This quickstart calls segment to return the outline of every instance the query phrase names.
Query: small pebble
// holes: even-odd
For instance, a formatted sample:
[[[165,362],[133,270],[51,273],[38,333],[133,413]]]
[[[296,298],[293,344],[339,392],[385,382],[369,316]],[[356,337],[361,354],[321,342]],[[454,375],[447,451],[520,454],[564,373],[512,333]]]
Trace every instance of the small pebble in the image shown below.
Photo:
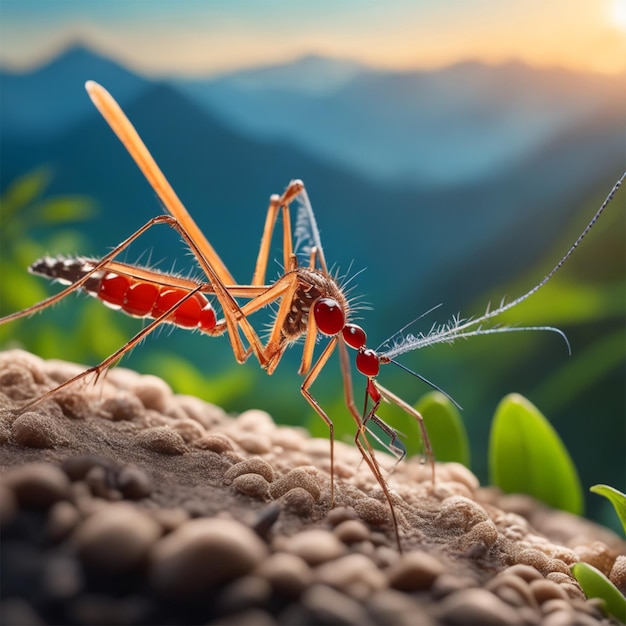
[[[282,504],[285,509],[294,513],[303,518],[306,518],[310,516],[315,506],[315,500],[309,491],[299,487],[295,487],[286,492],[280,499]]]
[[[131,421],[139,418],[144,413],[144,407],[140,400],[135,396],[127,393],[118,395],[114,397],[106,399],[103,403],[101,408],[107,417],[113,421]]]
[[[267,502],[272,499],[270,492],[270,485],[266,479],[262,476],[260,474],[248,473],[236,477],[232,483],[232,489],[242,494],[255,499]]]
[[[251,454],[268,454],[272,449],[272,444],[270,438],[266,435],[258,433],[243,433],[237,436],[237,442],[242,449]]]
[[[471,588],[476,586],[476,582],[471,578],[454,573],[448,572],[444,572],[435,579],[430,589],[431,595],[437,600],[438,600],[461,590]]]
[[[231,582],[221,589],[217,599],[216,608],[219,613],[230,613],[257,608],[265,608],[269,601],[272,591],[270,583],[264,578],[253,575],[245,575]]]
[[[516,624],[520,623],[519,613],[513,608],[485,589],[474,588],[459,591],[446,597],[438,607],[437,613],[440,620],[446,624],[459,625],[466,625],[473,624],[483,626],[494,626]]]
[[[261,563],[255,572],[255,574],[266,579],[278,593],[290,597],[297,597],[311,584],[312,578],[312,572],[309,566],[303,559],[296,555],[283,552],[277,552]]]
[[[542,574],[538,570],[531,566],[522,564],[516,564],[509,567],[502,572],[501,575],[510,574],[518,577],[527,582],[531,582],[533,580],[538,580],[543,578]]]
[[[79,556],[87,566],[113,573],[129,570],[143,563],[150,548],[161,535],[161,529],[158,523],[132,505],[125,503],[108,504],[97,513],[87,518],[76,530],[73,536]]]
[[[445,567],[443,563],[434,556],[423,552],[414,551],[402,555],[386,572],[387,578],[389,582],[389,586],[402,591],[415,591],[429,589],[432,585],[437,577],[445,571]]]
[[[203,401],[193,396],[185,395],[176,395],[171,400],[176,403],[177,407],[183,411],[187,417],[199,423],[205,430],[209,430],[227,419],[227,413],[220,407]]]
[[[220,433],[214,433],[210,434],[206,434],[201,438],[194,441],[194,446],[201,449],[205,449],[220,454],[235,450],[235,443],[227,436]]]
[[[29,367],[25,364],[19,363],[4,363],[0,375],[0,388],[5,395],[13,400],[25,400],[30,399],[36,396],[38,392],[37,382],[42,380],[36,381],[34,373],[36,366]],[[41,380],[41,373],[39,377]]]
[[[17,417],[13,423],[11,429],[11,436],[15,443],[26,447],[35,448],[54,448],[68,442],[70,438],[65,428],[63,428],[58,420],[42,412],[35,412],[31,411],[22,414]]]
[[[576,620],[574,611],[569,607],[566,609],[553,611],[544,618],[541,622],[542,626],[576,626],[574,625],[584,626]]]
[[[542,604],[548,600],[557,599],[567,600],[568,596],[565,590],[558,584],[549,580],[536,580],[529,583],[531,591],[539,604]]]
[[[626,595],[626,555],[618,555],[610,572],[609,578],[614,585],[619,589],[622,594]]]
[[[216,518],[202,518],[189,521],[162,539],[153,546],[151,558],[150,579],[156,590],[171,596],[188,597],[205,592],[215,585],[222,584],[252,571],[267,555],[267,548],[254,532],[239,522]]]
[[[574,548],[577,554],[579,559],[597,568],[606,575],[610,573],[615,557],[611,552],[607,545],[599,541],[595,541],[590,545],[581,546]]]
[[[371,497],[365,496],[357,501],[354,505],[354,509],[358,516],[369,525],[376,527],[385,527],[390,526],[392,521],[390,508],[388,503],[381,502]]]
[[[366,602],[367,608],[373,616],[377,624],[386,624],[396,626],[432,626],[434,623],[433,618],[428,614],[423,606],[418,603],[411,595],[391,589],[383,589],[373,594]]]
[[[316,582],[322,583],[349,593],[354,596],[358,595],[362,598],[368,597],[371,593],[387,587],[387,580],[385,574],[378,569],[371,559],[362,554],[350,554],[318,566],[314,571],[314,578]],[[358,594],[354,592],[358,589]]]
[[[320,529],[312,529],[303,531],[286,539],[284,543],[284,550],[290,553],[300,557],[310,565],[316,565],[339,558],[346,552],[346,546],[331,532]]]
[[[270,484],[274,479],[274,471],[271,465],[264,460],[258,457],[256,457],[235,464],[228,469],[224,475],[224,482],[228,484],[233,481],[236,477],[247,474],[257,474],[261,476]]]
[[[333,624],[347,626],[369,626],[373,624],[364,608],[358,602],[328,586],[320,584],[312,584],[301,597],[301,602],[304,609],[309,612],[313,619],[313,624]]]
[[[162,413],[166,410],[167,404],[172,395],[172,391],[168,384],[160,378],[150,375],[143,375],[138,381],[131,385],[130,390],[140,401],[146,409],[151,409]]]
[[[141,468],[131,465],[124,465],[118,472],[116,478],[116,484],[117,488],[125,498],[132,500],[138,500],[150,496],[154,489],[154,485],[150,476]]]
[[[266,432],[273,432],[276,427],[275,423],[270,415],[265,411],[257,409],[250,409],[240,414],[236,420],[237,424],[240,429],[259,433]]]
[[[518,576],[505,571],[490,580],[485,586],[486,589],[492,592],[501,599],[514,606],[520,607],[525,606],[531,607],[535,611],[539,611],[539,605],[528,584],[525,580]]]
[[[450,533],[464,534],[480,522],[489,521],[488,515],[482,506],[467,497],[455,495],[447,498],[442,502],[440,510],[434,522],[437,527]]]
[[[271,493],[273,498],[278,499],[292,489],[299,487],[309,492],[316,502],[319,500],[321,492],[320,485],[320,478],[303,468],[297,468],[292,470],[285,475],[273,482],[271,486]]]
[[[116,464],[113,460],[93,454],[87,454],[68,457],[61,462],[61,467],[72,481],[82,480],[93,467],[102,467],[111,472],[116,471]]]
[[[179,455],[184,453],[188,449],[181,435],[170,428],[166,426],[159,426],[142,431],[136,435],[136,439],[141,446],[152,451],[168,455]]]
[[[46,522],[46,534],[54,541],[60,541],[68,536],[75,528],[81,520],[81,516],[79,512],[72,503],[65,501],[59,501],[50,508]]]
[[[336,536],[344,543],[349,545],[358,542],[367,540],[370,536],[370,532],[367,526],[362,522],[358,520],[347,520],[340,523],[334,530]]]
[[[60,500],[67,500],[71,494],[70,482],[66,474],[56,466],[48,463],[32,463],[11,470],[4,475],[3,480],[4,485],[12,489],[20,505],[27,507],[48,507]]]
[[[192,444],[201,439],[206,433],[205,429],[197,422],[189,418],[183,418],[176,421],[169,426],[180,435],[187,444]]]

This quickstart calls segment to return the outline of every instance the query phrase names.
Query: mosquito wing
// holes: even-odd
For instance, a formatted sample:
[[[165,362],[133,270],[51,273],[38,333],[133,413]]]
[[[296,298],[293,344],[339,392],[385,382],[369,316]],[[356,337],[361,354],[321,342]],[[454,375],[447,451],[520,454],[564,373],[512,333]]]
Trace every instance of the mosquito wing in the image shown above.
[[[294,230],[294,250],[298,258],[300,265],[308,265],[310,261],[311,255],[315,250],[324,270],[326,266],[325,260],[319,231],[311,203],[305,188],[303,188],[296,198],[296,214]]]

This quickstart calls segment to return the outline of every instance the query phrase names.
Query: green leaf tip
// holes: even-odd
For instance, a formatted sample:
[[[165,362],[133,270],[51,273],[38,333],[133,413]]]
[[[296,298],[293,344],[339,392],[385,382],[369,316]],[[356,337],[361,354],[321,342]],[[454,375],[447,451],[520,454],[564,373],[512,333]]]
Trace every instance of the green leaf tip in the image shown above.
[[[572,572],[585,594],[589,598],[598,598],[603,601],[605,611],[624,623],[626,623],[626,599],[619,590],[601,571],[585,562],[577,562],[571,568]]]
[[[518,394],[510,394],[501,401],[496,410],[492,424],[489,447],[489,465],[490,481],[507,493],[525,493],[553,507],[578,515],[583,513],[583,493],[576,469],[563,443],[556,432],[539,410],[529,400]]]
[[[607,485],[599,484],[591,487],[589,491],[606,497],[611,502],[620,520],[625,536],[626,534],[626,495],[618,490]]]
[[[459,411],[445,395],[438,391],[433,391],[422,397],[414,406],[421,414],[424,419],[428,433],[437,461],[446,462],[458,462],[469,468],[470,462],[470,450],[468,438],[462,418]]]

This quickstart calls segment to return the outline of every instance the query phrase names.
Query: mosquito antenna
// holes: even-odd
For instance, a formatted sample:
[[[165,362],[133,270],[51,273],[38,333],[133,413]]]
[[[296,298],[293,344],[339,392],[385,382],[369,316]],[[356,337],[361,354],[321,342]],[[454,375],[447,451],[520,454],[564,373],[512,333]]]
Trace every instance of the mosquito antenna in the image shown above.
[[[456,401],[445,391],[437,385],[423,376],[412,370],[401,363],[393,359],[389,359],[389,362],[392,363],[408,373],[412,375],[425,383],[437,391],[441,393],[456,406],[459,410],[463,410],[460,404]]]
[[[510,302],[484,315],[480,321],[484,321],[500,314],[516,306],[528,298],[542,288],[565,263],[570,257],[578,246],[595,224],[605,209],[611,201],[619,188],[626,178],[626,172],[624,172],[593,217],[582,232],[559,261],[545,277],[534,287],[524,294]]]
[[[501,332],[509,332],[529,330],[545,330],[558,333],[564,338],[570,351],[569,343],[563,332],[553,327],[531,327],[527,328],[515,327],[504,327],[488,329],[483,329],[482,324],[487,321],[518,305],[535,293],[548,282],[570,257],[583,239],[595,224],[626,178],[626,171],[616,183],[596,213],[579,236],[548,274],[537,284],[527,292],[508,303],[502,302],[498,308],[487,312],[480,317],[466,320],[456,317],[450,322],[440,326],[435,326],[427,335],[409,336],[405,338],[380,355],[389,359],[403,353],[438,343],[455,341],[455,339]]]
[[[390,337],[384,341],[376,348],[376,353],[380,352],[383,347],[394,341],[396,337],[401,336],[404,331],[411,326],[421,319],[425,317],[437,309],[444,305],[443,303],[439,303],[421,314],[406,324],[401,328],[397,331]]]

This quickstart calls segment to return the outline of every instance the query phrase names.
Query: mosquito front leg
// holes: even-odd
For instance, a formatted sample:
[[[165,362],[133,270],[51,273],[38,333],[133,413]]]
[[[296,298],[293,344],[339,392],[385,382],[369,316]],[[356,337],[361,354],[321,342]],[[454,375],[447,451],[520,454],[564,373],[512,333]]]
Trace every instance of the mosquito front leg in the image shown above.
[[[368,392],[374,403],[373,407],[370,411],[368,415],[363,421],[364,427],[370,418],[375,415],[382,398],[384,398],[388,401],[395,404],[415,419],[419,426],[424,446],[424,452],[431,467],[432,484],[435,485],[435,459],[434,455],[423,417],[416,409],[407,403],[398,396],[381,385],[374,379],[368,379]]]
[[[358,410],[354,401],[354,393],[352,384],[351,369],[347,348],[343,339],[338,339],[338,346],[345,399],[346,405],[357,426],[357,432],[355,438],[355,443],[363,459],[366,463],[379,485],[389,505],[393,527],[397,545],[399,552],[402,552],[399,531],[399,526],[390,491],[381,471],[380,466],[377,461],[373,449],[364,432],[364,426],[361,415]],[[361,434],[365,444],[361,442]]]

